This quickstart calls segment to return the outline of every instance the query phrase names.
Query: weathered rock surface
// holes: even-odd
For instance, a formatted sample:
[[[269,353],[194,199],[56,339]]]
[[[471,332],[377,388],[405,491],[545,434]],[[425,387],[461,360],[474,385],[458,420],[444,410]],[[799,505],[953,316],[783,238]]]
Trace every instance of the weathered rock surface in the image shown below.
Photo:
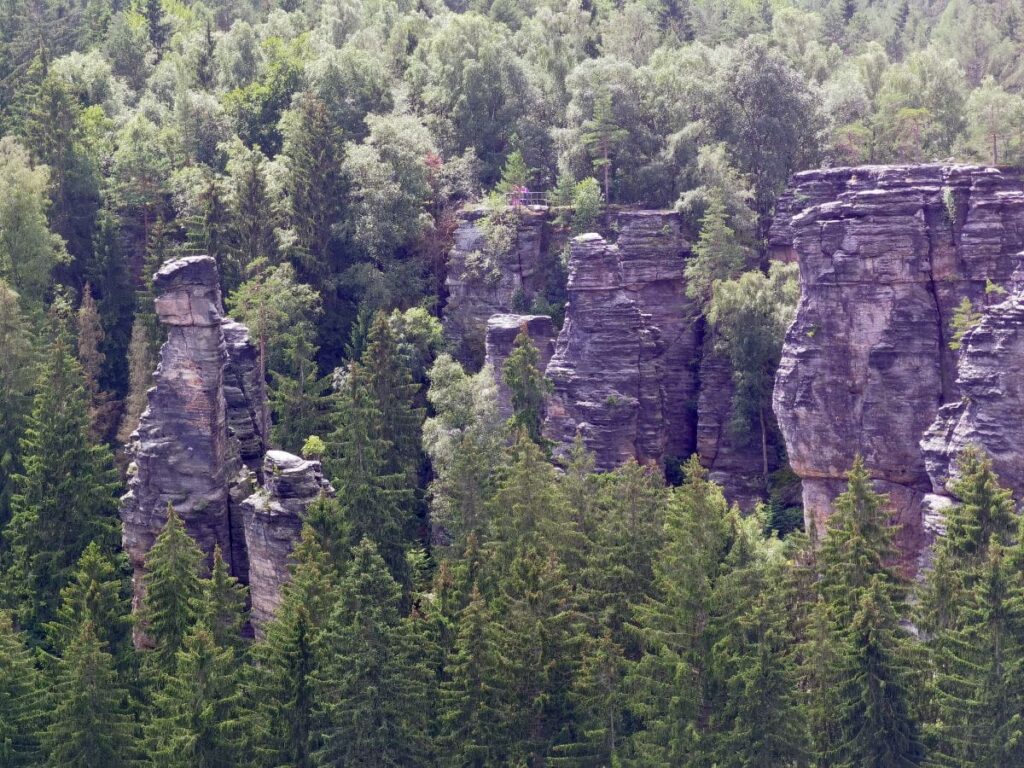
[[[288,567],[293,547],[299,536],[305,511],[309,504],[322,495],[333,496],[334,490],[324,478],[319,462],[306,460],[282,451],[270,450],[265,455],[262,473],[264,478],[264,486],[242,502],[241,511],[249,557],[249,588],[252,621],[258,635],[261,627],[273,617],[280,603],[282,587],[290,577]]]
[[[480,223],[486,212],[481,208],[463,210],[454,235],[454,246],[449,255],[446,285],[448,296],[444,314],[445,335],[452,341],[458,359],[464,364],[476,369],[483,362],[486,327],[489,318],[496,314],[519,313],[537,294],[543,294],[551,277],[551,258],[555,257],[556,245],[551,241],[561,236],[553,230],[546,208],[520,208],[513,248],[488,256],[486,237]]]
[[[513,415],[511,395],[503,379],[504,363],[513,350],[515,340],[524,327],[538,352],[538,367],[541,371],[545,370],[553,354],[555,333],[550,315],[539,315],[500,314],[492,316],[487,322],[485,363],[491,366],[497,387],[499,412],[507,419]]]
[[[930,537],[922,502],[932,487],[919,441],[943,404],[959,402],[962,386],[956,381],[954,353],[948,347],[953,309],[966,296],[978,306],[984,303],[986,281],[1006,285],[1017,265],[1024,240],[1024,188],[1020,172],[973,166],[928,165],[831,169],[797,174],[787,195],[778,204],[779,215],[769,238],[774,255],[799,261],[802,290],[797,316],[788,334],[776,382],[774,405],[793,470],[803,479],[805,515],[824,521],[856,455],[860,453],[880,489],[890,493],[894,516],[904,525],[900,534],[906,571],[914,571]]]
[[[956,475],[956,457],[970,444],[980,447],[991,457],[1002,484],[1012,489],[1018,499],[1024,498],[1024,397],[1024,293],[1016,292],[1005,300],[987,309],[978,324],[964,336],[957,368],[957,382],[960,398],[941,407],[934,422],[923,437],[921,445],[927,470],[936,493],[951,493],[950,482]]]
[[[680,233],[678,215],[672,212],[638,211],[620,213],[616,225],[620,237],[613,244],[596,234],[582,235],[572,240],[568,284],[569,306],[546,375],[555,383],[545,425],[545,434],[565,449],[579,431],[601,469],[611,469],[632,457],[644,462],[691,455],[695,446],[696,365],[700,338],[695,309],[685,294],[683,268],[690,248]]]
[[[123,545],[133,565],[135,602],[141,597],[144,558],[165,522],[168,503],[175,507],[190,534],[208,555],[219,545],[231,572],[246,584],[249,560],[237,502],[253,492],[256,474],[248,467],[260,468],[265,447],[266,399],[255,365],[255,352],[244,327],[223,319],[215,261],[199,255],[166,263],[154,276],[157,315],[169,328],[148,400],[129,449],[132,460],[128,490],[122,500]]]

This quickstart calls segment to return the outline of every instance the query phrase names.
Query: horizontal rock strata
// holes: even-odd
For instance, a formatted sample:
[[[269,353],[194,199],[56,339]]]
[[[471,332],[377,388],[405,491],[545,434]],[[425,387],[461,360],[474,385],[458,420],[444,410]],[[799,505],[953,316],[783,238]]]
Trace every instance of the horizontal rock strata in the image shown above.
[[[620,213],[614,227],[620,233],[615,244],[596,234],[580,235],[571,242],[568,285],[569,306],[547,373],[554,385],[544,433],[564,450],[579,433],[596,456],[598,468],[611,469],[629,459],[659,462],[670,456],[687,457],[695,448],[696,363],[699,345],[695,308],[685,294],[684,265],[690,248],[680,233],[678,215],[672,212],[642,211]]]
[[[288,568],[293,547],[299,537],[306,507],[322,495],[333,496],[333,488],[324,478],[319,462],[305,460],[283,451],[271,450],[265,454],[263,470],[264,486],[241,503],[241,510],[249,558],[249,590],[251,602],[251,617],[258,635],[262,626],[272,619],[280,604],[282,588],[290,576]]]
[[[987,283],[1006,284],[1017,265],[1024,240],[1024,195],[1020,173],[981,167],[928,165],[829,169],[796,174],[769,238],[774,254],[799,261],[802,291],[797,316],[787,336],[774,394],[774,407],[794,471],[803,479],[805,514],[823,524],[856,454],[862,455],[879,488],[890,493],[894,515],[902,524],[903,567],[913,573],[930,536],[923,521],[923,498],[933,489],[919,442],[942,405],[958,401],[962,394],[955,374],[956,360],[948,345],[954,309],[965,296],[978,306],[985,302]]]

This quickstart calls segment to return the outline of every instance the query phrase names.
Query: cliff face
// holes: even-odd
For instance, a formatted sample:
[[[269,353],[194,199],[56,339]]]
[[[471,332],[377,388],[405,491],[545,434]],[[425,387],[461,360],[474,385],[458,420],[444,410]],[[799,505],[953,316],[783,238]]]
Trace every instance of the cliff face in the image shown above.
[[[319,462],[305,460],[283,451],[271,450],[264,457],[263,475],[265,479],[263,487],[242,502],[241,510],[250,561],[249,576],[252,621],[258,634],[265,623],[272,619],[280,604],[282,587],[290,577],[288,566],[292,549],[300,534],[304,514],[307,506],[323,494],[333,496],[334,490],[324,478]]]
[[[695,448],[696,362],[699,358],[699,333],[695,309],[685,295],[683,268],[690,248],[680,233],[678,216],[672,212],[642,211],[619,214],[615,227],[620,233],[614,244],[595,234],[582,235],[572,240],[569,266],[567,315],[546,374],[555,383],[545,426],[547,436],[565,449],[578,431],[595,455],[599,469],[611,469],[632,457],[642,462],[689,456]]]
[[[936,493],[950,493],[950,479],[956,477],[956,458],[966,446],[972,444],[983,449],[991,458],[1002,483],[1013,490],[1017,498],[1024,497],[1024,433],[1019,427],[1024,423],[1024,292],[1014,292],[1009,298],[989,308],[975,327],[963,337],[956,385],[961,395],[958,399],[941,407],[934,422],[923,437],[921,444],[926,468]]]
[[[895,518],[902,524],[900,540],[907,572],[914,571],[930,537],[922,501],[933,488],[919,442],[943,405],[958,402],[963,392],[957,379],[955,354],[948,347],[953,309],[966,297],[979,307],[986,301],[986,282],[1008,284],[1024,242],[1024,197],[1021,174],[980,167],[932,165],[835,169],[796,174],[790,190],[780,203],[770,239],[775,256],[799,261],[802,291],[797,316],[787,336],[773,402],[792,468],[803,480],[805,516],[824,522],[856,454],[862,455],[879,489],[890,494]]]
[[[277,451],[264,465],[269,421],[265,389],[259,373],[258,354],[245,327],[223,316],[215,260],[201,255],[168,262],[155,274],[156,311],[168,330],[146,407],[129,448],[133,461],[129,469],[128,490],[121,502],[123,542],[134,570],[134,606],[141,599],[145,557],[165,523],[168,503],[175,507],[190,534],[209,557],[218,544],[233,575],[252,589],[254,616],[262,620],[269,616],[264,597],[279,588],[278,575],[285,572],[291,547],[281,543],[287,534],[297,535],[299,514],[310,499],[292,491],[296,487],[307,488],[311,483],[285,481],[296,474],[319,476],[319,466]],[[249,524],[253,505],[245,505],[264,481],[272,515],[291,515],[294,523],[268,535],[271,524]]]
[[[464,211],[454,235],[454,246],[449,255],[446,285],[448,296],[444,314],[444,327],[446,335],[452,342],[461,363],[477,369],[483,361],[486,328],[489,318],[494,315],[520,312],[537,295],[543,293],[550,278],[550,259],[553,255],[552,232],[546,209],[535,210],[525,207],[519,210],[512,247],[490,254],[482,221],[486,212],[482,208]]]

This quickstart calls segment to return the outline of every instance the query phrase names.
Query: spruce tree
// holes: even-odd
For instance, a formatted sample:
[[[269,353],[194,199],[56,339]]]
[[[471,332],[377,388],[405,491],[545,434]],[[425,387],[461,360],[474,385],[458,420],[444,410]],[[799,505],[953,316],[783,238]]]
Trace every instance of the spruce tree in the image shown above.
[[[48,640],[54,649],[61,651],[69,646],[86,622],[91,622],[98,641],[121,663],[131,650],[131,620],[129,614],[129,591],[125,579],[110,556],[105,554],[94,541],[84,551],[69,582],[61,592],[61,604],[53,621],[47,625]]]
[[[188,631],[175,655],[173,670],[163,678],[163,685],[154,693],[153,716],[146,729],[149,758],[152,763],[169,768],[232,768],[237,765],[241,743],[239,667],[234,651],[229,647],[218,646],[209,628],[201,620]]]
[[[446,665],[446,678],[441,687],[441,735],[439,749],[442,764],[454,768],[482,768],[495,764],[498,758],[493,735],[505,720],[506,712],[503,708],[502,691],[494,687],[500,660],[494,629],[494,617],[478,588],[474,583],[467,606],[458,614],[457,631],[454,647]]]
[[[49,351],[49,357],[42,370],[21,447],[24,472],[14,477],[16,491],[12,501],[12,518],[3,535],[13,558],[8,576],[19,604],[18,611],[23,626],[36,635],[51,618],[59,602],[61,589],[66,584],[79,557],[91,541],[98,540],[109,546],[116,540],[116,478],[109,449],[93,442],[89,432],[88,404],[80,369],[64,333],[59,332]]]
[[[349,571],[339,585],[338,599],[318,644],[315,700],[319,708],[323,741],[315,756],[317,765],[399,766],[420,764],[427,750],[427,687],[431,673],[422,665],[421,650],[414,645],[410,622],[399,617],[402,590],[391,576],[373,541],[366,537],[355,547]]]
[[[5,351],[0,357],[0,533],[9,521],[11,497],[13,493],[13,476],[21,470],[19,439],[32,404],[32,391],[36,378],[35,366],[37,357],[32,332],[20,305],[20,298],[4,281],[0,279],[0,348]],[[0,552],[5,545],[0,537]]]
[[[274,418],[272,429],[273,442],[284,450],[294,453],[300,452],[306,440],[312,435],[323,436],[329,433],[332,401],[332,375],[319,376],[318,369],[315,361],[316,347],[310,342],[307,334],[294,334],[286,342],[285,356],[287,365],[286,372],[271,371],[272,382],[270,400]]]
[[[54,677],[50,687],[50,700],[53,716],[44,738],[47,755],[47,766],[54,768],[120,768],[132,765],[133,722],[127,708],[129,695],[119,682],[114,661],[91,618],[86,618],[81,624],[76,635],[57,662]]]
[[[105,335],[97,305],[93,297],[90,283],[85,283],[81,304],[77,314],[77,343],[78,359],[83,371],[85,389],[89,405],[88,409],[92,436],[97,440],[101,440],[111,427],[107,405],[109,394],[101,391],[100,381],[106,357],[102,350]]]
[[[1024,590],[1019,573],[1014,571],[996,534],[992,534],[985,561],[977,571],[969,592],[964,598],[955,623],[939,632],[932,642],[933,675],[936,718],[931,730],[933,742],[930,763],[939,766],[973,767],[1021,764],[1024,760],[1024,681],[1020,678],[1024,667],[1024,644],[1021,633]]]
[[[337,600],[337,572],[327,552],[323,549],[311,528],[307,524],[293,553],[292,579],[283,587],[281,604],[275,617],[266,627],[264,637],[252,649],[254,664],[249,668],[245,688],[248,715],[245,719],[247,742],[256,765],[268,768],[313,768],[313,750],[317,745],[316,701],[314,696],[315,650],[316,640]]]
[[[733,528],[730,512],[720,488],[708,480],[706,471],[693,456],[684,467],[684,483],[673,491],[665,513],[664,542],[654,561],[655,595],[634,607],[636,622],[645,653],[629,671],[630,708],[644,724],[621,755],[624,766],[672,766],[685,764],[704,736],[701,719],[710,693],[711,635],[704,631],[711,616],[714,587],[723,570],[723,560],[730,551]]]
[[[495,603],[498,619],[497,640],[502,660],[490,685],[501,692],[506,714],[494,737],[495,744],[502,750],[502,764],[542,765],[559,737],[572,712],[571,686],[576,672],[583,635],[573,593],[564,568],[553,553],[544,553],[528,545],[507,566]]]
[[[228,275],[235,273],[240,277],[248,272],[250,266],[262,258],[274,264],[278,263],[277,241],[274,229],[276,223],[272,213],[273,207],[267,186],[265,165],[266,159],[258,148],[252,148],[240,162],[229,207],[229,229],[232,258]],[[233,278],[225,278],[225,284],[232,290],[237,288]]]
[[[26,768],[39,765],[39,735],[45,724],[45,703],[43,698],[40,677],[26,644],[26,638],[15,627],[10,614],[0,611],[0,764],[14,768]]]
[[[553,385],[539,369],[539,353],[524,326],[516,338],[512,350],[505,362],[503,369],[504,381],[510,392],[513,409],[513,415],[511,422],[513,429],[525,430],[530,439],[539,445],[544,444],[541,432],[547,396],[552,392]]]
[[[167,672],[171,670],[185,637],[201,615],[203,587],[200,571],[203,555],[198,546],[186,531],[183,522],[169,503],[166,523],[145,558],[144,593],[139,618],[140,626],[153,645],[159,669]],[[207,628],[204,633],[212,639],[211,631]]]
[[[339,396],[336,431],[329,437],[327,466],[343,510],[351,544],[356,544],[366,536],[376,544],[391,573],[399,583],[408,585],[408,571],[405,556],[406,533],[411,523],[411,490],[407,485],[405,476],[388,471],[390,457],[394,456],[393,448],[386,436],[388,432],[370,377],[357,365],[350,370],[349,379]]]
[[[402,353],[399,337],[383,313],[378,313],[371,326],[361,361],[382,420],[383,436],[388,442],[384,467],[387,473],[402,476],[409,487],[415,487],[421,460],[422,428],[425,416],[425,410],[418,406],[417,397],[421,386],[413,378],[409,362]]]
[[[819,587],[828,605],[835,626],[848,627],[854,614],[860,609],[861,596],[878,575],[894,593],[893,597],[900,600],[898,576],[891,565],[895,555],[893,543],[894,530],[890,523],[886,496],[874,492],[862,458],[857,456],[849,473],[847,490],[835,500],[833,514],[829,517],[827,532],[821,548],[820,560],[822,571]]]
[[[138,426],[140,418],[148,403],[147,392],[151,385],[155,364],[149,332],[149,326],[143,315],[138,315],[133,322],[128,352],[129,388],[124,407],[124,411],[117,435],[117,440],[122,444],[127,444],[132,433]]]
[[[911,711],[911,694],[907,686],[909,678],[907,640],[893,606],[891,585],[884,574],[874,574],[866,588],[860,591],[860,602],[847,631],[838,636],[841,642],[834,686],[838,689],[838,707],[833,714],[839,733],[839,741],[826,754],[828,764],[858,766],[866,768],[904,768],[921,764],[924,753],[917,726]]]
[[[214,551],[213,563],[209,578],[203,581],[202,609],[201,616],[218,647],[230,647],[240,652],[242,645],[242,631],[247,619],[247,612],[245,608],[247,598],[245,586],[239,584],[237,579],[229,573],[218,544]]]

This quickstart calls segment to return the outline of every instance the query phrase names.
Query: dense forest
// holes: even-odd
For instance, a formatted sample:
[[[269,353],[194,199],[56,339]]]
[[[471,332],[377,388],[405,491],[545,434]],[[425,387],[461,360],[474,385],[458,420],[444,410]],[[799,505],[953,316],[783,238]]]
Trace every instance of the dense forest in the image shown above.
[[[734,369],[736,424],[756,432],[797,294],[793,268],[768,264],[766,231],[791,173],[814,166],[941,161],[1024,164],[1024,8],[1012,0],[201,0],[2,0],[0,17],[0,765],[69,767],[546,766],[1024,766],[1024,538],[1012,500],[980,450],[962,454],[956,496],[926,576],[912,582],[895,564],[890,514],[859,461],[825,530],[805,530],[774,503],[742,515],[694,458],[673,471],[634,463],[600,474],[582,443],[556,462],[540,426],[548,385],[525,333],[503,368],[515,415],[502,418],[492,369],[465,370],[442,334],[446,262],[459,209],[482,201],[491,248],[508,239],[522,189],[542,190],[573,232],[589,232],[612,205],[678,209],[694,244],[687,289],[718,333]],[[164,332],[154,310],[153,273],[167,260],[197,253],[215,258],[228,311],[252,331],[270,394],[274,446],[320,460],[337,493],[310,506],[277,617],[253,640],[244,591],[219,555],[204,556],[173,509],[147,557],[144,596],[135,602],[117,514],[131,457],[124,451],[144,409]],[[533,296],[531,310],[561,319],[565,295]]]

